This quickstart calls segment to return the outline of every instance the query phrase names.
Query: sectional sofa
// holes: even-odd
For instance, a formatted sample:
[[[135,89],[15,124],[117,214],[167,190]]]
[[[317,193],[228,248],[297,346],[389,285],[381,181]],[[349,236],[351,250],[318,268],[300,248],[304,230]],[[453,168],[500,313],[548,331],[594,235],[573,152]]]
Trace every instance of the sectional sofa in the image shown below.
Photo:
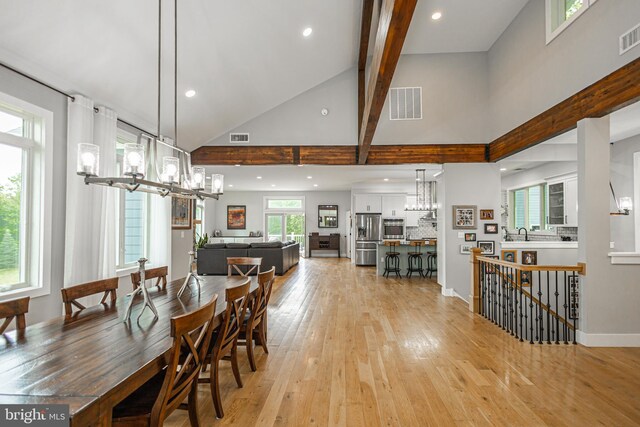
[[[271,242],[247,243],[215,243],[207,244],[202,248],[197,250],[197,273],[200,275],[227,275],[227,257],[262,257],[261,271],[267,270],[275,265],[277,275],[282,275],[299,262],[300,245],[294,241],[282,242],[278,241]]]

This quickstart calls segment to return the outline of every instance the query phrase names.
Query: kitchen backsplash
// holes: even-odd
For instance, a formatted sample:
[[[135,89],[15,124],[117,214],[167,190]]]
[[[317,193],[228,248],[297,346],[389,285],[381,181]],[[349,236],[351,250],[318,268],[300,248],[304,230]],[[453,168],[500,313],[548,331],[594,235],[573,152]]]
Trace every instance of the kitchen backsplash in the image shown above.
[[[532,241],[577,241],[578,229],[577,227],[561,227],[559,226],[554,230],[535,232],[528,231],[528,238]],[[517,234],[517,230],[509,230],[509,236],[512,241],[525,241],[525,233]]]
[[[420,219],[417,227],[406,227],[406,239],[415,238],[417,239],[422,238],[437,238],[437,228],[435,224],[431,221]]]

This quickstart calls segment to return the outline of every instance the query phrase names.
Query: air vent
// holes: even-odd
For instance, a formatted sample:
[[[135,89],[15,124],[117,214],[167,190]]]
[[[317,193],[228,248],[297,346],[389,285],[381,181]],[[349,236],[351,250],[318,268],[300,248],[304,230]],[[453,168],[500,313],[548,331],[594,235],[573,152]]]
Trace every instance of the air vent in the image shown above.
[[[422,119],[422,87],[404,87],[402,88],[390,88],[389,97],[389,114],[390,120],[415,120]]]
[[[249,133],[230,133],[230,143],[248,143],[249,141]]]
[[[628,51],[639,44],[640,44],[640,23],[633,28],[625,33],[620,37],[620,55],[621,55]]]

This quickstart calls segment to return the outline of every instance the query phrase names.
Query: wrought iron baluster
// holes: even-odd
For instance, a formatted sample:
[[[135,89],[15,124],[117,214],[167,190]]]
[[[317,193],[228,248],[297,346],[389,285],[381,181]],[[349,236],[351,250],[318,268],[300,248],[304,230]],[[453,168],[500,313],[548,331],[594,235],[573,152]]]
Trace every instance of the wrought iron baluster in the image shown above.
[[[551,309],[550,304],[550,288],[549,277],[549,273],[547,270],[547,290],[546,294],[547,298],[547,343],[551,345],[551,324],[552,326],[550,310]],[[540,281],[540,276],[541,272],[539,270],[538,275]]]
[[[564,292],[564,305],[563,303],[564,310],[564,314],[565,322],[568,322],[568,306],[567,302],[568,294],[568,288],[567,273],[565,270],[564,275],[564,280],[563,284]],[[564,344],[568,344],[568,339],[567,341],[569,330],[569,329],[566,323],[564,325],[564,334],[563,341],[564,339]]]
[[[577,330],[577,321],[579,305],[579,297],[580,293],[578,291],[577,293],[576,300],[574,304],[575,309],[575,313],[573,317],[573,327],[574,325],[573,334],[573,345],[577,344],[576,338]],[[578,279],[575,272],[572,272],[573,279],[573,283],[575,283],[576,288],[579,290],[578,282],[577,281]]]
[[[519,293],[519,297],[520,317],[520,341],[523,342],[523,294],[522,287],[518,286]],[[526,315],[526,308],[525,310],[525,317]],[[526,329],[526,324],[525,326],[525,331]]]
[[[559,345],[560,323],[559,319],[560,315],[560,312],[558,302],[559,293],[558,290],[558,273],[556,270],[555,275],[555,300],[556,322],[556,328],[555,343]]]
[[[538,324],[539,330],[537,333],[538,344],[543,344],[544,333],[543,316],[542,303],[543,305],[542,290],[542,285],[539,279],[538,282],[538,300],[537,309],[539,320]],[[531,274],[531,281],[533,282],[533,274]],[[532,287],[533,290],[533,283]]]

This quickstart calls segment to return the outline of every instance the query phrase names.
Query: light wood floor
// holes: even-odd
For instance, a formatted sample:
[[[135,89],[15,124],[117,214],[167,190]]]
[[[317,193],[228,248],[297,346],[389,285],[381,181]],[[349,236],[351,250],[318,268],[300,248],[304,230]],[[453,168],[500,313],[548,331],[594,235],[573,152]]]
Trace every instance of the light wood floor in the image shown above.
[[[222,361],[221,386],[226,417],[216,421],[207,384],[200,384],[200,421],[203,426],[230,425],[362,426],[493,425],[625,426],[640,425],[640,349],[596,349],[570,345],[533,345],[521,343],[481,317],[469,313],[467,304],[456,298],[444,298],[437,283],[424,279],[386,279],[375,276],[373,268],[353,267],[348,260],[328,259],[302,259],[300,265],[276,282],[269,310],[269,356],[257,349],[258,372],[250,372],[243,347],[240,354],[244,388],[237,389],[229,364]],[[165,426],[189,426],[186,411],[177,411],[166,421]]]

